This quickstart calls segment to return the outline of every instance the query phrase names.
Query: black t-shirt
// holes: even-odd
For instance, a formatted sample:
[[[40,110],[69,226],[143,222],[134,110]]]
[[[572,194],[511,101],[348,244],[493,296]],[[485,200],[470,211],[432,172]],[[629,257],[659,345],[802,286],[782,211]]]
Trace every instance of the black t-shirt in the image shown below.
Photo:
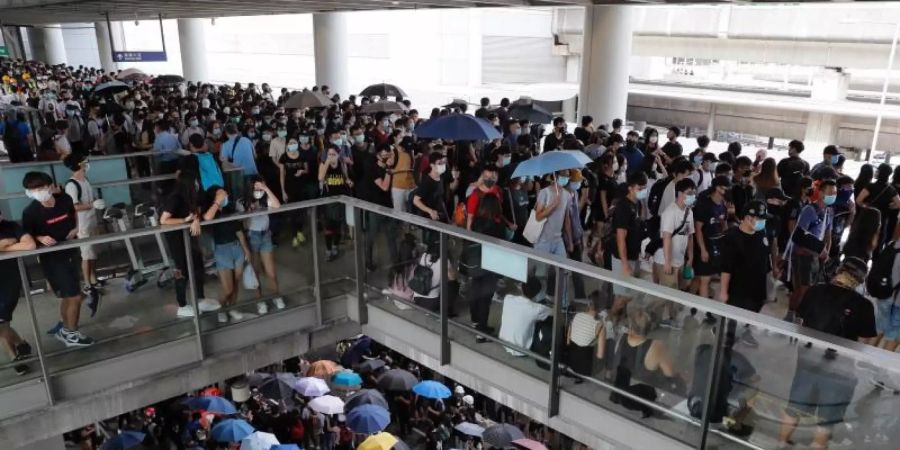
[[[565,137],[565,133],[562,133],[559,138],[553,132],[545,137],[543,148],[544,151],[548,151],[557,150],[561,145]]]
[[[12,239],[20,240],[25,233],[22,227],[14,221],[0,220],[0,240],[14,238]],[[0,261],[0,273],[3,273],[6,278],[13,274],[18,274],[18,265],[15,259],[9,259]],[[15,278],[15,283],[19,282],[18,278]]]
[[[868,195],[865,201],[870,206],[879,210],[884,218],[891,214],[890,205],[893,198],[897,195],[897,192],[892,185],[885,183],[875,182],[866,187]]]
[[[298,172],[307,168],[308,166],[307,162],[300,157],[294,159],[290,158],[286,153],[279,158],[279,163],[284,169],[285,174],[284,177],[284,188],[288,195],[294,196],[298,196],[299,194],[298,190],[307,174],[297,176]],[[308,167],[316,167],[314,164]]]
[[[444,202],[445,195],[444,186],[442,180],[434,180],[430,174],[426,174],[422,179],[414,194],[419,197],[424,205],[431,209],[437,211],[441,221],[445,221],[448,219]],[[416,213],[423,216],[428,217],[427,213],[416,207]]]
[[[581,127],[576,127],[573,133],[575,137],[585,145],[588,144],[591,136],[591,132],[585,128]]]
[[[722,247],[722,272],[731,275],[728,293],[729,297],[728,303],[735,306],[757,312],[761,309],[767,297],[766,286],[766,277],[769,270],[769,259],[770,253],[767,239],[763,231],[748,234],[735,227],[727,231]]]
[[[724,232],[727,218],[727,204],[723,201],[720,205],[714,202],[711,195],[701,195],[693,209],[694,221],[702,223],[702,231],[704,239],[708,242],[712,238],[719,236]]]
[[[609,177],[602,173],[599,178],[592,208],[595,220],[607,222],[607,218],[603,211],[601,199],[601,193],[605,193],[606,201],[608,207],[612,207],[614,201],[616,197],[618,186],[614,178]]]
[[[390,190],[385,191],[376,184],[376,180],[382,179],[386,174],[386,168],[382,167],[377,164],[377,156],[373,154],[365,156],[362,164],[357,164],[354,166],[363,166],[362,176],[357,186],[357,193],[359,198],[382,206],[388,207],[392,207],[392,200]]]
[[[797,313],[803,320],[803,326],[851,340],[856,340],[860,338],[870,338],[876,336],[875,314],[873,305],[863,296],[855,291],[829,283],[811,286],[801,301]]]
[[[195,213],[188,201],[180,190],[175,190],[168,195],[165,200],[163,206],[163,211],[168,213],[175,218],[186,218],[190,213]]]
[[[349,186],[346,184],[347,180],[341,163],[338,163],[338,165],[334,167],[328,165],[325,175],[323,191],[323,196],[349,195],[350,191]]]
[[[785,194],[792,197],[796,196],[798,192],[800,180],[803,176],[809,173],[809,164],[804,160],[797,156],[791,156],[781,160],[777,165],[776,170],[781,180],[782,188]]]
[[[508,188],[504,190],[504,201],[502,203],[505,217],[511,222],[517,225],[519,231],[521,232],[526,224],[530,214],[530,204],[528,192],[523,189],[516,189]]]
[[[234,242],[238,240],[237,233],[243,229],[242,225],[242,221],[236,220],[215,224],[210,227],[211,229],[214,243],[218,245],[222,245]],[[221,214],[221,210],[216,216],[218,218]]]
[[[47,208],[37,201],[33,201],[24,210],[22,216],[22,222],[24,230],[33,236],[49,236],[58,242],[66,241],[67,235],[77,226],[76,212],[71,197],[65,194],[54,194],[55,202],[53,208]]]
[[[617,202],[613,212],[612,221],[612,226],[616,235],[619,229],[623,229],[627,230],[626,241],[627,260],[632,261],[639,259],[641,242],[643,238],[641,230],[641,221],[639,215],[639,211],[640,205],[631,201],[627,197],[621,199]],[[618,244],[615,244],[615,253],[617,258],[621,260],[623,259],[618,253]]]

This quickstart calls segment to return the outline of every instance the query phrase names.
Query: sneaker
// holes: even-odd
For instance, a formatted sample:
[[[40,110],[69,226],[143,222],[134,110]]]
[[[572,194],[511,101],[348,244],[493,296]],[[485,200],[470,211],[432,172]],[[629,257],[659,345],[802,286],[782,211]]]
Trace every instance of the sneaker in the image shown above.
[[[31,347],[27,342],[23,341],[16,345],[14,350],[15,352],[15,356],[13,362],[26,360],[31,357],[32,353]],[[17,364],[19,365],[14,365],[13,369],[18,376],[21,376],[26,374],[31,370],[27,364]]]
[[[89,296],[90,294],[91,285],[87,283],[84,283],[81,292],[84,296]]]
[[[748,329],[741,335],[741,342],[749,347],[753,348],[757,348],[759,345],[758,341],[753,337],[752,333]]]
[[[195,316],[195,312],[192,305],[186,305],[178,308],[176,314],[177,317],[182,317],[186,318]]]
[[[273,299],[273,303],[276,308],[277,309],[281,310],[285,308],[286,306],[283,298],[281,297],[277,297]]]
[[[222,312],[221,312],[217,314],[217,319],[219,323],[227,323],[228,321],[228,316],[226,313]]]
[[[243,314],[236,310],[232,310],[228,312],[228,314],[232,320],[237,321],[241,320],[245,317],[244,316]]]
[[[97,288],[93,286],[89,286],[89,301],[87,305],[91,312],[90,317],[94,318],[99,308],[99,304],[102,296]]]
[[[303,232],[298,232],[295,237],[300,244],[302,244],[306,242],[306,238]]]
[[[63,327],[56,333],[55,337],[62,342],[68,347],[84,347],[94,344],[94,340],[78,331],[71,331]]]
[[[198,302],[198,307],[201,313],[204,312],[208,312],[215,311],[221,308],[220,304],[217,300],[211,299],[200,299]]]
[[[268,307],[266,303],[264,302],[258,302],[257,305],[257,313],[260,315],[264,315],[268,313]]]

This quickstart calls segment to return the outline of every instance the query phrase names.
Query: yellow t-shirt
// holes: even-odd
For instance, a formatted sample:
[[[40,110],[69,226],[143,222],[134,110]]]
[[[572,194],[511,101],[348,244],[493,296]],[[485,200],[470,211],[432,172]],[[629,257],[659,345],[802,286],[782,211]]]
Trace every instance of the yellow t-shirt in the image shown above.
[[[412,189],[416,187],[415,181],[412,170],[412,159],[409,153],[402,151],[398,151],[398,156],[394,170],[395,172],[392,178],[392,188],[401,189]]]

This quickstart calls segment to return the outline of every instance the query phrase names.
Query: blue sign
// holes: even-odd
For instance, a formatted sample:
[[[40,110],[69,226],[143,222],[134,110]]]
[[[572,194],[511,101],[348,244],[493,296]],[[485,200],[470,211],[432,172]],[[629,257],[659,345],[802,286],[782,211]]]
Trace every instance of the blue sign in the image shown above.
[[[167,61],[167,55],[165,51],[142,52],[136,51],[131,52],[127,51],[113,51],[113,58],[115,62],[162,62]]]

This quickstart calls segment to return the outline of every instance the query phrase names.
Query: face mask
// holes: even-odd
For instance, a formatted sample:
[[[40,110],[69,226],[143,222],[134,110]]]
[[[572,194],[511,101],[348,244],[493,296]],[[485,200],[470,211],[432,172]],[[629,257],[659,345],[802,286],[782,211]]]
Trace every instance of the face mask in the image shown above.
[[[308,136],[299,136],[298,138],[298,142],[301,144],[308,144],[310,139]]]
[[[230,114],[230,107],[224,107],[222,110],[223,113],[227,115]]]
[[[648,197],[649,193],[649,189],[645,188],[646,189],[639,190],[636,195],[637,200],[644,200]]]
[[[263,191],[254,190],[253,195],[254,199],[258,200],[263,198],[265,194],[265,192]]]
[[[440,175],[446,172],[446,165],[444,164],[439,164],[435,166],[436,168],[437,173]]]
[[[365,141],[365,136],[361,134],[359,135],[354,135],[353,138],[356,144],[363,144]]]
[[[71,110],[66,110],[67,115],[70,117],[74,117],[75,115],[75,110],[73,110],[69,109]]]
[[[840,189],[837,193],[836,203],[840,204],[844,204],[848,203],[850,199],[853,195],[854,191],[853,189]]]
[[[509,165],[511,162],[511,156],[504,156],[501,161],[502,161],[502,165],[505,166]]]
[[[260,113],[260,109],[258,108],[252,108],[251,110],[251,114],[254,115],[258,115]]]
[[[196,127],[199,125],[199,121],[196,119],[192,119],[189,123],[190,126],[192,127]]]
[[[130,111],[134,109],[134,105],[135,106],[133,102],[126,102],[125,107],[125,109]]]
[[[262,140],[265,142],[270,142],[272,138],[271,134],[269,133],[264,133],[262,136]]]
[[[514,129],[511,131],[511,135],[514,136],[519,136],[521,134],[521,130],[519,129]]]
[[[656,136],[652,136],[649,138],[649,142],[652,143],[657,143],[658,141],[658,137]]]
[[[569,182],[569,177],[567,176],[559,176],[558,175],[557,180],[558,185],[562,187],[566,186]]]
[[[766,225],[766,220],[764,219],[757,219],[754,224],[754,231],[761,231],[765,229]]]
[[[226,195],[221,204],[220,203],[220,208],[224,208],[228,206],[230,201],[228,196]]]
[[[487,180],[483,180],[484,187],[491,188],[496,184],[496,180],[492,179],[485,179]]]
[[[87,172],[89,171],[91,167],[89,163],[85,163],[83,167],[85,172]]]
[[[256,136],[256,135],[255,131],[248,131],[247,133],[247,137],[251,139],[255,138]]]
[[[834,195],[828,195],[824,196],[823,201],[826,206],[830,206],[834,204],[837,198],[837,194],[832,194]]]
[[[141,95],[139,94],[135,94],[134,97],[135,100],[140,101],[141,99]]]
[[[703,156],[701,155],[696,155],[694,158],[694,164],[698,166],[702,165],[703,160]]]
[[[39,190],[26,190],[26,196],[35,200],[42,203],[47,201],[53,196],[48,189],[43,189]]]
[[[685,202],[684,200],[685,205],[689,207],[694,205],[696,201],[696,195],[687,195],[685,198]]]
[[[342,138],[336,138],[331,141],[331,143],[337,146],[341,146],[343,141],[342,142]]]
[[[219,128],[214,128],[213,131],[213,135],[217,137],[221,136],[222,132],[223,131]]]
[[[294,143],[292,144],[288,144],[287,147],[287,151],[293,153],[297,153],[298,151],[298,144]]]
[[[570,184],[570,188],[571,187],[573,191],[579,191],[582,185],[582,182],[573,182],[571,183]]]
[[[281,138],[285,138],[287,134],[287,131],[285,130],[278,130],[277,132],[277,136]]]
[[[833,165],[837,165],[839,161],[839,155],[832,155],[830,159],[831,164]]]

